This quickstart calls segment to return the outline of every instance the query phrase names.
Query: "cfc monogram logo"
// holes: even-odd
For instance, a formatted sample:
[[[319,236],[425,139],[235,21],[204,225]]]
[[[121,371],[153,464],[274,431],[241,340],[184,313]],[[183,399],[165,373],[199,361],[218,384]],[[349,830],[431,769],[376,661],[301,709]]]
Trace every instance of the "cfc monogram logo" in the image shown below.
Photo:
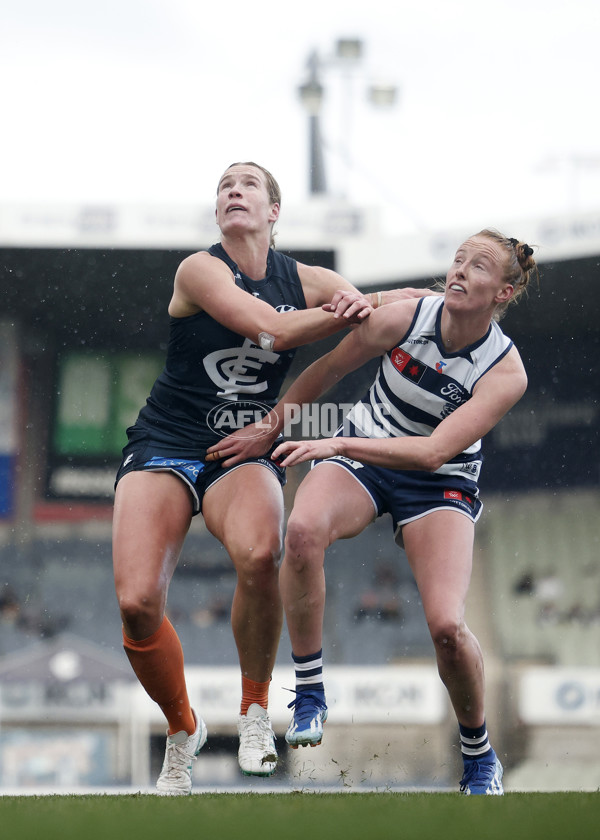
[[[217,396],[234,399],[240,394],[258,394],[268,389],[268,384],[263,375],[263,365],[276,363],[279,358],[279,354],[259,348],[247,338],[242,347],[225,349],[208,354],[203,361],[206,372],[212,381],[219,389]]]

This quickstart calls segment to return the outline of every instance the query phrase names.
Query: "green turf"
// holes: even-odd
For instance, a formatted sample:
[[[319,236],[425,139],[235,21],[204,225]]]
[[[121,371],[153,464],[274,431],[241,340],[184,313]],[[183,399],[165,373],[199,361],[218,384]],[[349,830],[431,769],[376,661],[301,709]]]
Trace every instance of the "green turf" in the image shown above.
[[[508,794],[503,797],[462,797],[453,793],[395,793],[341,794],[287,793],[283,794],[202,794],[184,798],[166,799],[151,795],[95,796],[0,797],[0,837],[21,840],[72,840],[122,840],[180,840],[322,840],[369,840],[395,838],[406,840],[469,840],[594,840],[600,837],[600,793],[554,793]]]

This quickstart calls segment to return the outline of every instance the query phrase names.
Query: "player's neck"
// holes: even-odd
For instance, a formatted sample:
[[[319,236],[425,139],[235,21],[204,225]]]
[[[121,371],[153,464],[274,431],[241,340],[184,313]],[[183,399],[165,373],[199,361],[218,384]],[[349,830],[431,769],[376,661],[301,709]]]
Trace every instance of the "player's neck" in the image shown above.
[[[242,237],[222,237],[222,244],[230,258],[235,262],[242,273],[254,281],[262,280],[266,275],[269,246],[269,240],[264,237],[250,237],[246,235]]]
[[[454,316],[445,311],[442,315],[440,327],[441,337],[444,349],[447,353],[455,353],[476,343],[487,334],[490,324],[490,319],[486,316],[479,318],[471,316],[464,318]]]

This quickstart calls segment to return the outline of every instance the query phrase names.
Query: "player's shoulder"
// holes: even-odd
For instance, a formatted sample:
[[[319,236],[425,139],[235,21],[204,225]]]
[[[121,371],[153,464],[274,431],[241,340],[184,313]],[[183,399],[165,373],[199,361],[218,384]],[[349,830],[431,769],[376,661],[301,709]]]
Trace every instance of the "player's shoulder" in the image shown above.
[[[319,306],[330,302],[334,294],[340,290],[354,290],[353,286],[334,270],[320,266],[313,266],[302,263],[297,263],[297,272],[309,307]]]
[[[326,280],[341,279],[341,276],[331,269],[322,266],[310,265],[298,261],[296,262],[298,274],[302,282],[313,282]]]
[[[423,298],[403,298],[405,299],[396,300],[377,308],[371,317],[375,317],[375,322],[379,324],[400,324],[409,326],[412,321]]]
[[[520,354],[517,348],[514,344],[511,344],[510,348],[501,361],[501,364],[504,364],[505,368],[509,369],[514,373],[520,374],[526,378],[526,370]]]
[[[231,274],[231,271],[223,260],[206,250],[202,250],[193,253],[184,258],[180,263],[178,267],[176,277],[180,279],[216,274]]]
[[[380,352],[384,352],[394,347],[405,338],[414,319],[416,309],[418,304],[418,300],[408,299],[388,303],[374,310],[358,329],[354,330],[352,334],[357,333],[360,339],[370,347],[377,348]]]
[[[505,355],[482,376],[480,382],[497,394],[507,393],[512,396],[513,401],[520,398],[526,390],[528,383],[527,373],[517,348],[513,344]]]
[[[188,255],[180,262],[179,267],[182,268],[214,264],[216,262],[222,262],[219,258],[213,255],[207,250],[201,250]]]

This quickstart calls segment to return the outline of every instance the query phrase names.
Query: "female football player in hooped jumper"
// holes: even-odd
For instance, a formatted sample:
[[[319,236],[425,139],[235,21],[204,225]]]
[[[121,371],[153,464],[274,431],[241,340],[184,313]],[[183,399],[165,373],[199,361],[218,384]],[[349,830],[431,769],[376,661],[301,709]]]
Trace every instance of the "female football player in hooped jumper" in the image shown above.
[[[208,529],[227,549],[237,574],[231,619],[241,669],[242,697],[239,721],[239,764],[244,773],[269,777],[275,770],[277,755],[267,709],[268,689],[282,625],[282,610],[278,584],[278,565],[282,544],[284,471],[267,457],[251,458],[231,469],[205,461],[206,449],[221,438],[209,420],[222,408],[257,399],[267,409],[275,403],[297,346],[331,335],[368,317],[376,304],[424,292],[401,290],[364,297],[337,273],[320,267],[303,265],[273,249],[273,227],[279,216],[280,190],[270,172],[252,162],[231,165],[219,180],[215,217],[221,233],[220,243],[187,258],[179,265],[169,306],[170,334],[166,363],[136,421],[130,429],[116,483],[113,544],[115,583],[122,618],[124,649],[141,684],[163,712],[168,723],[166,755],[157,786],[160,794],[174,795],[190,793],[192,762],[207,738],[206,725],[190,705],[185,681],[182,649],[177,633],[165,614],[168,588],[193,516],[201,512]]]
[[[484,670],[480,645],[465,623],[465,602],[471,575],[474,526],[482,510],[477,483],[482,460],[480,440],[525,393],[527,379],[519,354],[496,322],[509,303],[519,298],[536,269],[530,246],[487,229],[467,239],[459,248],[446,277],[444,296],[397,302],[375,312],[335,348],[301,373],[272,414],[271,422],[281,430],[286,406],[311,402],[367,360],[381,355],[381,364],[370,390],[350,411],[336,437],[310,441],[287,441],[275,448],[273,458],[286,467],[311,459],[317,462],[298,489],[288,522],[280,583],[296,671],[296,697],[286,739],[291,746],[320,744],[327,711],[322,671],[322,628],[325,603],[324,552],[334,541],[359,534],[374,518],[385,512],[392,514],[396,539],[404,547],[418,586],[435,649],[440,676],[448,691],[458,722],[465,770],[459,788],[465,794],[502,794],[502,767],[488,739],[484,710]],[[226,467],[248,455],[251,446],[234,435],[218,446]]]

